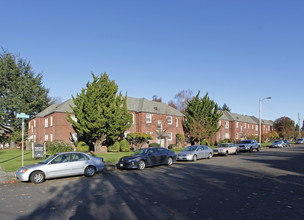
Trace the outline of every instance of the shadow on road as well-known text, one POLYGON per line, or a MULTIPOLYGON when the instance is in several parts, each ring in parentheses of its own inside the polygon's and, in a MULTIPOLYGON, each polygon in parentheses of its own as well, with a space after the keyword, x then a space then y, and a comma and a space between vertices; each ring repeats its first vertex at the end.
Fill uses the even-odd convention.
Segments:
MULTIPOLYGON (((43 220, 50 219, 82 219, 86 220, 95 219, 196 219, 304 219, 304 213, 302 209, 304 204, 304 180, 303 175, 285 175, 276 177, 242 169, 242 167, 224 168, 210 163, 211 160, 203 160, 196 163, 175 163, 172 167, 162 166, 148 168, 143 171, 129 170, 105 172, 92 178, 81 178, 61 186, 52 186, 52 179, 38 186, 34 185, 28 186, 46 188, 49 195, 53 195, 52 199, 36 208, 32 213, 19 219, 43 220)), ((303 149, 300 149, 298 154, 294 154, 297 150, 291 153, 293 155, 283 160, 266 160, 267 156, 274 155, 270 152, 264 152, 253 162, 264 164, 284 170, 292 170, 303 174, 303 165, 298 162, 304 160, 303 149)))

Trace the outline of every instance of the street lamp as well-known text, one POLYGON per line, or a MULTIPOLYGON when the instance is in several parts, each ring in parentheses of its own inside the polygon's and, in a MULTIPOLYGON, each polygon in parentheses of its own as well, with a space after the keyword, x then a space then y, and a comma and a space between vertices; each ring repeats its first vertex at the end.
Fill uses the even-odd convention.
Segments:
POLYGON ((259 142, 261 145, 261 102, 266 99, 270 99, 273 97, 268 97, 261 99, 260 97, 259 102, 259 142))

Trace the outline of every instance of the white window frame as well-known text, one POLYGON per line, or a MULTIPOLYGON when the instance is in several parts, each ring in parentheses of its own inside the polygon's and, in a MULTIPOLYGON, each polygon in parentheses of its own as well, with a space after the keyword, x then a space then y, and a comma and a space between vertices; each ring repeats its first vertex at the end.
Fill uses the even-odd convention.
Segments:
POLYGON ((44 136, 45 141, 48 141, 48 134, 45 134, 45 138, 44 136))
POLYGON ((172 141, 173 140, 172 137, 172 132, 168 132, 168 141, 172 141))
POLYGON ((146 115, 146 123, 152 123, 152 114, 148 113, 146 115))
POLYGON ((258 125, 256 125, 256 131, 258 131, 258 125))
POLYGON ((225 139, 229 139, 230 137, 229 138, 229 133, 225 133, 225 139))
POLYGON ((244 123, 244 128, 246 128, 246 123, 244 123))
POLYGON ((171 125, 172 125, 172 116, 168 116, 167 118, 168 120, 168 124, 171 125))
POLYGON ((158 129, 162 130, 162 120, 158 120, 158 129), (159 125, 160 125, 160 126, 159 127, 159 125))
POLYGON ((176 127, 178 127, 178 118, 175 119, 176 127))
POLYGON ((53 126, 53 117, 51 115, 50 120, 50 126, 53 126))
POLYGON ((221 121, 219 121, 219 126, 221 126, 221 121))
POLYGON ((53 134, 50 134, 50 141, 53 142, 53 134))
POLYGON ((135 124, 135 115, 136 114, 132 113, 133 119, 133 123, 131 124, 135 124))
POLYGON ((45 118, 45 128, 49 127, 48 126, 48 118, 45 118))
POLYGON ((239 134, 237 132, 236 137, 237 141, 239 138, 239 134))
POLYGON ((33 135, 33 138, 35 144, 36 142, 36 135, 33 135))
POLYGON ((229 122, 227 120, 225 123, 225 128, 229 128, 229 122))
POLYGON ((34 129, 36 126, 36 120, 34 120, 34 129))
POLYGON ((239 126, 239 122, 236 122, 236 128, 240 127, 239 126))

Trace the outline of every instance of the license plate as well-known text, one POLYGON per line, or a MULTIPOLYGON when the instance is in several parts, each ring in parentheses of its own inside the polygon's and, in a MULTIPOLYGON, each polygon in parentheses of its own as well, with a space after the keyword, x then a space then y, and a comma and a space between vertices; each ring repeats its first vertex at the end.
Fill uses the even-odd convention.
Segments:
POLYGON ((120 164, 120 167, 123 167, 123 164, 120 164))

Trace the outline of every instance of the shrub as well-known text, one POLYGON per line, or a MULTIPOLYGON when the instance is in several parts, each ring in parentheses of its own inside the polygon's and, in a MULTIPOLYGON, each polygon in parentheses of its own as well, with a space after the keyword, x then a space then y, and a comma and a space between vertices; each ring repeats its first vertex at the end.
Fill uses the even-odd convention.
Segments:
POLYGON ((207 147, 209 143, 207 143, 209 142, 205 139, 201 141, 201 145, 207 145, 207 147))
POLYGON ((108 151, 111 152, 119 152, 120 150, 120 145, 118 141, 117 140, 114 144, 114 145, 108 147, 108 151))
POLYGON ((73 148, 71 144, 69 144, 62 142, 48 142, 46 145, 46 149, 48 153, 49 154, 51 155, 56 153, 65 152, 73 151, 73 148))
POLYGON ((209 146, 210 145, 211 146, 215 146, 213 142, 210 142, 209 146))
POLYGON ((88 145, 84 142, 82 141, 78 143, 77 146, 76 150, 80 152, 88 152, 90 149, 89 145, 88 145))
POLYGON ((183 134, 179 133, 177 133, 176 136, 176 143, 179 143, 185 140, 185 136, 183 134))
POLYGON ((156 143, 153 143, 149 144, 149 147, 160 147, 160 144, 156 143))
POLYGON ((129 152, 130 150, 130 146, 129 142, 125 139, 123 139, 120 143, 120 151, 125 152, 129 152))
POLYGON ((175 144, 170 144, 168 147, 168 149, 172 149, 176 148, 177 145, 175 144))

